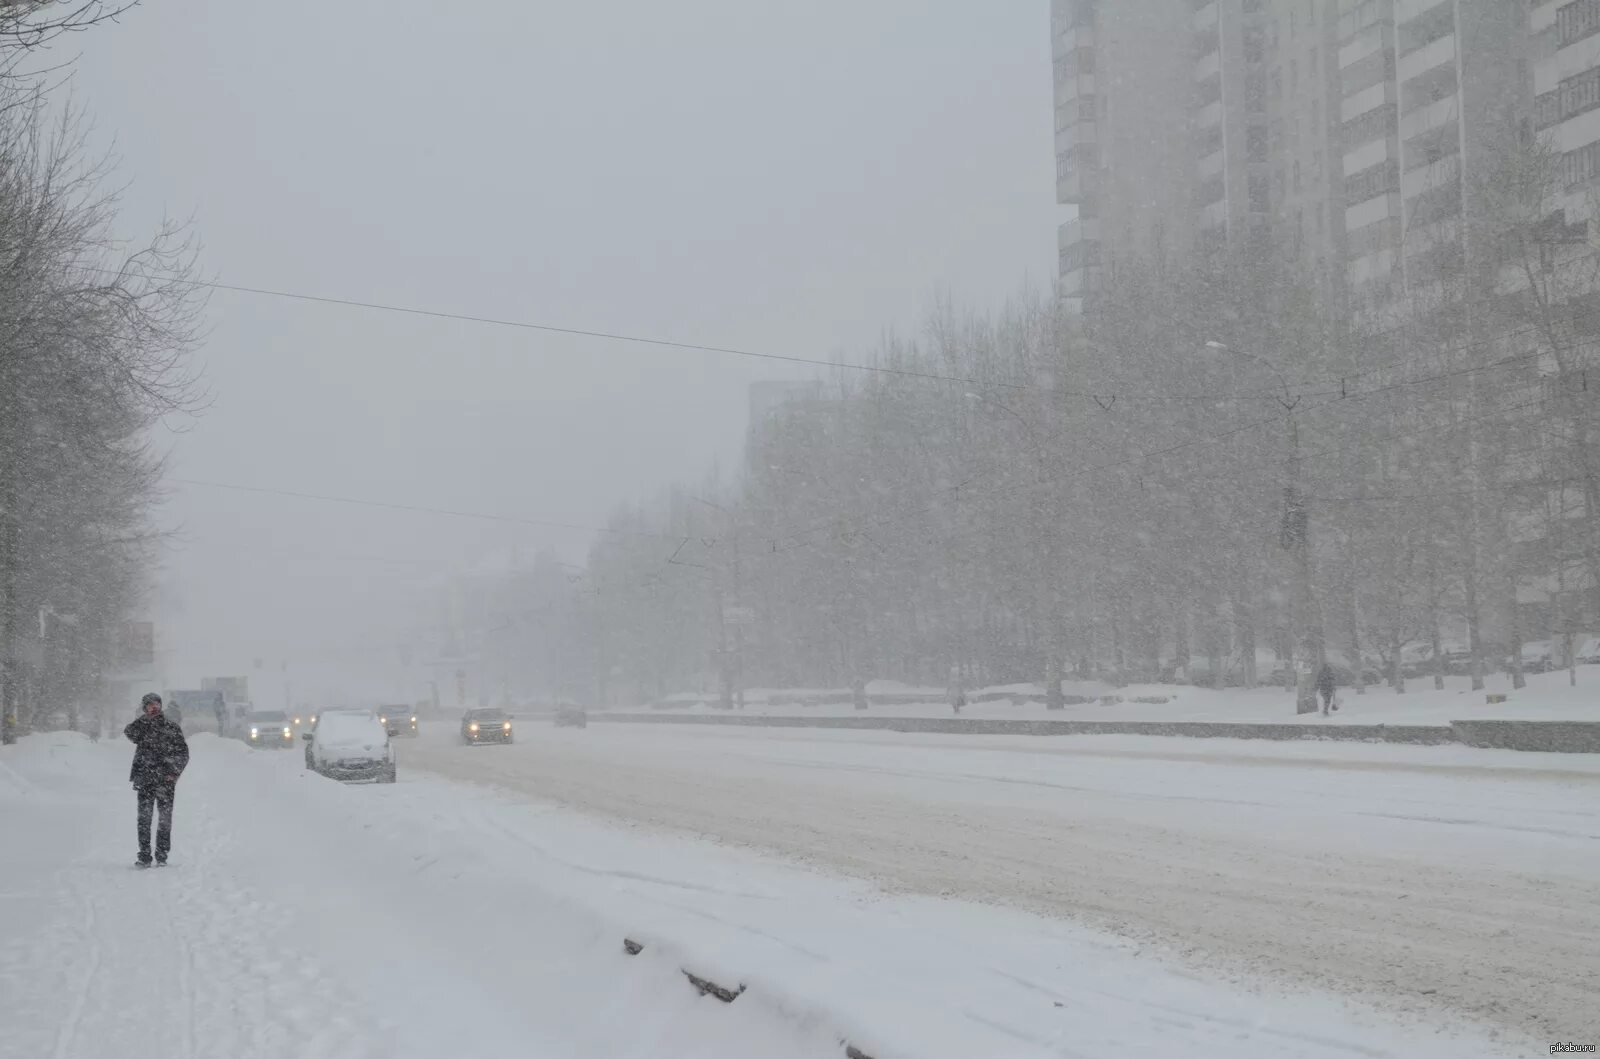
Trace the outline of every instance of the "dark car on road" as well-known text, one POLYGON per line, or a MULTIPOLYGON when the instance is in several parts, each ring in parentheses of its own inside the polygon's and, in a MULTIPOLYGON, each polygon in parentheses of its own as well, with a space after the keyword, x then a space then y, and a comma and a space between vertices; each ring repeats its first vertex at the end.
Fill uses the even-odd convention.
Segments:
POLYGON ((377 711, 378 718, 390 736, 417 737, 417 717, 412 707, 405 705, 380 706, 377 711))
POLYGON ((245 741, 253 747, 287 748, 292 746, 294 735, 290 717, 282 711, 258 711, 246 715, 244 736, 245 741))
POLYGON ((461 737, 466 744, 495 743, 513 743, 513 726, 512 721, 505 711, 497 708, 480 708, 466 711, 461 722, 461 737))

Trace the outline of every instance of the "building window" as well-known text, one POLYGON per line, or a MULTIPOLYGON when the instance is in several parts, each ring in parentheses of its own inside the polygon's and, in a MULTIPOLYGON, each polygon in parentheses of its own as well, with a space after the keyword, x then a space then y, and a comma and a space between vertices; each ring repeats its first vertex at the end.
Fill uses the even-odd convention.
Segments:
POLYGON ((1371 141, 1392 135, 1395 130, 1396 112, 1392 103, 1369 111, 1344 123, 1341 128, 1340 138, 1343 148, 1346 152, 1371 141))
POLYGON ((1394 78, 1394 56, 1392 50, 1383 48, 1344 68, 1341 73, 1341 83, 1343 96, 1348 97, 1379 83, 1394 78))
POLYGON ((1456 67, 1453 61, 1434 68, 1405 82, 1401 89, 1401 111, 1407 113, 1454 95, 1456 91, 1456 67))
POLYGON ((1403 154, 1405 167, 1407 172, 1429 165, 1459 153, 1460 143, 1455 122, 1427 131, 1412 137, 1405 142, 1403 154))
POLYGON ((1410 201, 1407 212, 1408 224, 1419 227, 1459 214, 1461 206, 1460 183, 1453 179, 1447 183, 1433 188, 1418 195, 1410 201))
POLYGON ((1600 0, 1576 0, 1557 10, 1557 28, 1559 45, 1563 47, 1592 35, 1600 31, 1600 0))
POLYGON ((1600 172, 1600 140, 1566 153, 1561 160, 1560 173, 1563 184, 1570 189, 1594 179, 1600 172))
POLYGON ((1399 28, 1399 47, 1401 55, 1408 54, 1444 37, 1454 31, 1454 6, 1451 0, 1444 0, 1435 7, 1408 22, 1399 28))
POLYGON ((1247 73, 1244 91, 1247 112, 1256 114, 1265 113, 1268 107, 1267 90, 1267 79, 1264 70, 1256 69, 1247 73))
POLYGON ((1553 126, 1561 121, 1560 108, 1560 90, 1556 89, 1537 96, 1534 103, 1534 117, 1536 129, 1543 130, 1553 126))
POLYGON ((1263 63, 1265 58, 1265 36, 1262 30, 1258 28, 1250 28, 1245 31, 1243 45, 1243 51, 1245 62, 1253 65, 1263 63))
POLYGON ((1266 163, 1269 157, 1267 129, 1259 125, 1253 125, 1247 128, 1246 140, 1247 161, 1253 163, 1266 163))
POLYGON ((1248 179, 1248 194, 1249 208, 1252 212, 1261 213, 1270 212, 1270 183, 1264 174, 1251 174, 1248 179))
POLYGON ((1561 82, 1558 88, 1537 97, 1535 101, 1535 117, 1536 127, 1542 130, 1600 106, 1600 67, 1594 67, 1561 82))
POLYGON ((1383 250, 1395 248, 1399 242, 1400 229, 1398 219, 1390 217, 1383 219, 1351 232, 1347 238, 1346 255, 1351 261, 1383 250))
POLYGON ((1345 202, 1354 205, 1396 190, 1398 186, 1398 174, 1393 160, 1387 160, 1345 178, 1345 202))

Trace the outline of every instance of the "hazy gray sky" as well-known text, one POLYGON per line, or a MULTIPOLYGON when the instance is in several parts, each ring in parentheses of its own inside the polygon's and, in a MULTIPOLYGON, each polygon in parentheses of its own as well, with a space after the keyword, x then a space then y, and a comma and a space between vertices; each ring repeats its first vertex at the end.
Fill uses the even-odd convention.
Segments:
MULTIPOLYGON (((802 5, 723 0, 563 4, 500 0, 447 8, 414 0, 265 4, 147 1, 118 24, 83 37, 73 92, 120 154, 130 235, 168 214, 195 219, 207 269, 224 282, 808 356, 865 356, 884 329, 910 330, 933 291, 982 306, 1054 275, 1054 220, 1049 26, 1045 0, 990 5, 958 0, 816 0, 802 5)), ((787 374, 761 362, 218 292, 203 361, 215 406, 172 444, 174 477, 593 524, 612 506, 735 458, 744 429, 747 383, 787 374)), ((177 683, 283 656, 308 669, 313 652, 359 669, 360 648, 391 643, 407 581, 511 545, 582 557, 586 535, 178 485, 162 517, 184 531, 167 567, 175 608, 161 616, 177 683)))

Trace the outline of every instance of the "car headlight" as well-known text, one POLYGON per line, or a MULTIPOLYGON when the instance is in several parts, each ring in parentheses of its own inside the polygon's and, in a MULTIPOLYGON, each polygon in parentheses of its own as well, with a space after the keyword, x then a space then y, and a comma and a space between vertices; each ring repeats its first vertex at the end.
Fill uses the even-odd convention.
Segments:
POLYGON ((258 737, 259 733, 258 729, 254 727, 250 728, 250 735, 252 739, 258 737))
POLYGON ((380 723, 387 724, 387 717, 380 715, 379 717, 380 723))
POLYGON ((509 732, 512 726, 510 721, 506 721, 503 725, 503 731, 509 732))
POLYGON ((417 719, 414 715, 410 718, 410 722, 413 726, 417 724, 417 719))
POLYGON ((284 738, 292 738, 292 732, 291 727, 285 726, 282 731, 284 738))
POLYGON ((469 724, 469 731, 473 732, 477 732, 479 730, 479 726, 476 722, 472 722, 474 723, 469 724))

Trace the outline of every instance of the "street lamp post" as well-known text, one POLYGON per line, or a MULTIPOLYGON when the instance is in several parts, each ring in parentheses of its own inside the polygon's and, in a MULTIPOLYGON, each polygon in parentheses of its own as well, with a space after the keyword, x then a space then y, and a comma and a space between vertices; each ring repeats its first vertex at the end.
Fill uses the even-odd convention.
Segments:
POLYGON ((1299 403, 1282 368, 1269 358, 1215 341, 1206 341, 1205 349, 1253 361, 1264 366, 1277 375, 1282 392, 1277 399, 1284 409, 1287 432, 1287 449, 1284 463, 1283 506, 1280 522, 1280 543, 1291 555, 1294 571, 1294 589, 1292 603, 1297 715, 1318 711, 1315 675, 1323 660, 1324 643, 1320 624, 1315 615, 1311 554, 1309 503, 1302 487, 1303 469, 1297 419, 1294 413, 1299 403))

